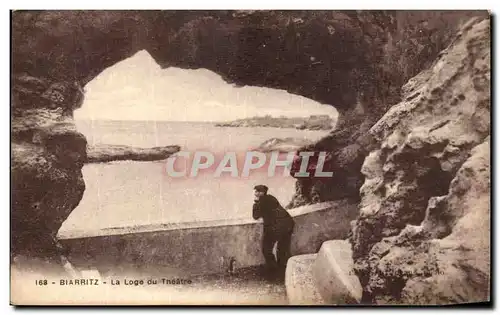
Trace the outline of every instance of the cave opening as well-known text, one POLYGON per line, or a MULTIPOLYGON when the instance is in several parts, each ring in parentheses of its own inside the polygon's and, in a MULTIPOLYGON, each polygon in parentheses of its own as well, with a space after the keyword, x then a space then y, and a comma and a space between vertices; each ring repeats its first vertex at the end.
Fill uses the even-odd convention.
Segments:
MULTIPOLYGON (((87 139, 88 152, 107 146, 120 146, 130 148, 151 148, 169 146, 179 146, 182 151, 194 152, 200 150, 219 154, 229 151, 240 153, 266 146, 267 150, 293 150, 321 139, 334 129, 338 116, 336 108, 282 90, 252 86, 237 86, 226 82, 217 74, 207 69, 161 68, 147 51, 143 50, 107 68, 84 86, 85 98, 82 105, 73 115, 77 128, 87 139)), ((165 160, 147 161, 107 161, 88 163, 82 168, 86 189, 81 202, 63 224, 59 232, 61 237, 72 235, 77 231, 85 234, 108 228, 233 218, 251 218, 252 189, 255 184, 266 184, 283 205, 287 205, 295 192, 295 178, 282 176, 270 177, 263 173, 257 173, 247 178, 216 178, 205 176, 194 178, 173 179, 165 175, 165 160)))

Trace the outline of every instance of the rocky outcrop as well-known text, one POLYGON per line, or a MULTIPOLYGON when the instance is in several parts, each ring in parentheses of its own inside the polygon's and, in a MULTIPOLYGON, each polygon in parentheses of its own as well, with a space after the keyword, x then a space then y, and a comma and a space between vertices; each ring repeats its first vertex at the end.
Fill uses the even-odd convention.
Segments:
POLYGON ((433 65, 410 80, 403 88, 403 101, 392 107, 370 130, 370 135, 378 142, 378 147, 370 153, 363 163, 362 172, 366 178, 361 189, 360 214, 353 226, 352 243, 357 272, 364 289, 364 301, 377 303, 432 304, 461 303, 489 300, 489 256, 490 180, 489 176, 490 92, 490 20, 473 19, 462 29, 433 65))
POLYGON ((285 276, 285 284, 288 302, 291 305, 325 305, 326 303, 322 297, 315 283, 315 280, 313 276, 313 269, 314 263, 317 258, 317 254, 307 254, 303 255, 292 256, 288 261, 285 276))
POLYGON ((41 258, 54 259, 58 250, 56 238, 56 233, 66 218, 79 203, 85 188, 81 169, 87 158, 85 137, 77 131, 71 116, 73 108, 80 106, 83 95, 77 85, 47 81, 25 75, 16 78, 13 84, 13 93, 11 125, 11 190, 11 255, 27 255, 41 258))
POLYGON ((298 151, 298 150, 307 145, 309 145, 313 142, 306 139, 303 139, 288 137, 286 138, 272 138, 264 142, 256 148, 254 150, 267 153, 268 152, 282 152, 282 153, 298 151))
POLYGON ((151 147, 153 148, 141 148, 119 145, 104 145, 100 145, 88 146, 87 151, 87 163, 97 163, 128 160, 135 161, 154 161, 166 159, 180 150, 180 146, 151 147))

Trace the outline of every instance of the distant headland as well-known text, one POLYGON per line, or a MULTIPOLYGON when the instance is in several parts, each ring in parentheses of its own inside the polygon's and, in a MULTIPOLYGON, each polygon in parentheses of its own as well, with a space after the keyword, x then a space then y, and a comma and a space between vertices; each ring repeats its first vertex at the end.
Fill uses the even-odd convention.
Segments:
POLYGON ((236 120, 228 122, 223 122, 215 123, 215 126, 220 127, 263 127, 286 128, 293 128, 303 130, 330 130, 334 128, 335 122, 329 115, 311 115, 308 117, 284 117, 286 116, 273 117, 269 115, 264 116, 258 116, 236 120))

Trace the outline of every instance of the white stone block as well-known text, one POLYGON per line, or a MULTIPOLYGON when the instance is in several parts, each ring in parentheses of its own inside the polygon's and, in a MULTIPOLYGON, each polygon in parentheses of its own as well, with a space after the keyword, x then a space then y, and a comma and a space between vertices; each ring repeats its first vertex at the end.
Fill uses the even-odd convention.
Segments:
POLYGON ((354 263, 352 257, 351 245, 348 241, 340 240, 331 240, 323 243, 312 266, 312 273, 315 285, 321 296, 326 303, 338 305, 347 304, 358 304, 362 296, 362 288, 358 278, 355 274, 353 268, 354 263))

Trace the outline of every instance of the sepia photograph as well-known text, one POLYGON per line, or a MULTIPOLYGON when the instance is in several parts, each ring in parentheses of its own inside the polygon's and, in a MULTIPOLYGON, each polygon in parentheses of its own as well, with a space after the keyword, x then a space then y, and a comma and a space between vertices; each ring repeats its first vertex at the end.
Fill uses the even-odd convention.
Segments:
POLYGON ((394 306, 491 305, 491 184, 490 153, 492 13, 484 10, 10 10, 10 304, 15 306, 162 305, 394 306))

